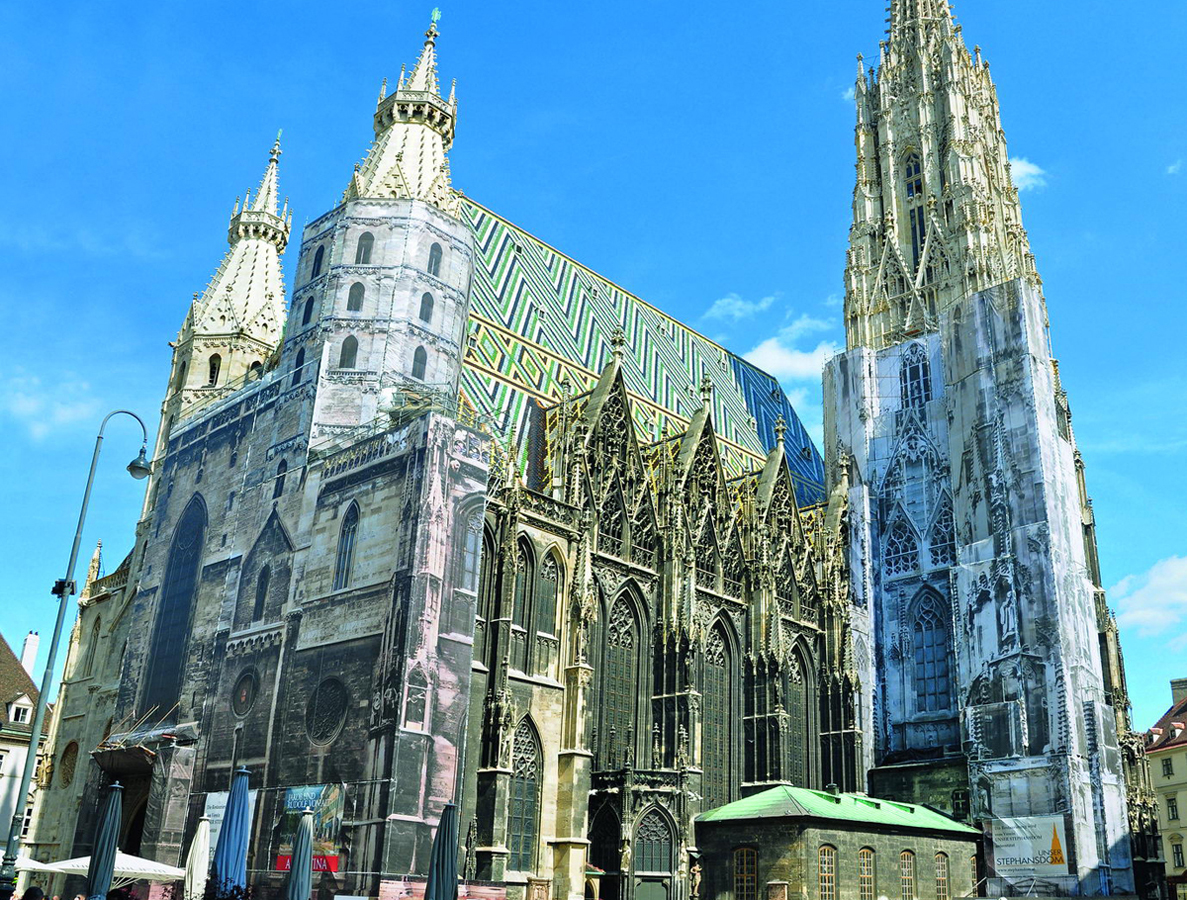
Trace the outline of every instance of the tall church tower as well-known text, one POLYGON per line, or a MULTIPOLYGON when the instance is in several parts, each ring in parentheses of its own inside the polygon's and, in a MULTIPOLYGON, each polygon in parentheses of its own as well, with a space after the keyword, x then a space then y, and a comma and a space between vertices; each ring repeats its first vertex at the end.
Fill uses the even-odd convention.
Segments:
POLYGON ((1115 631, 1094 570, 1095 547, 1081 464, 1048 338, 1047 311, 1011 174, 993 81, 978 49, 970 55, 947 4, 942 0, 893 0, 878 66, 866 72, 859 57, 856 102, 857 181, 846 271, 845 319, 848 347, 825 370, 825 443, 831 483, 849 483, 855 642, 863 684, 873 685, 861 718, 872 725, 870 790, 878 796, 929 802, 984 824, 990 839, 1005 847, 1009 827, 1029 827, 1061 842, 1063 863, 1002 865, 990 870, 990 894, 1039 879, 1048 892, 1091 895, 1133 891, 1135 879, 1125 781, 1145 771, 1145 759, 1129 753, 1129 722, 1115 631))

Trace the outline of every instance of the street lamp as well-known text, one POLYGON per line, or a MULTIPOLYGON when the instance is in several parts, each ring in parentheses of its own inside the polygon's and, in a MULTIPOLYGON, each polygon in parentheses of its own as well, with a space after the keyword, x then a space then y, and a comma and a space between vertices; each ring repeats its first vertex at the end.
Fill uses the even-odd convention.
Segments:
POLYGON ((126 468, 133 478, 140 480, 151 474, 151 465, 145 455, 147 447, 147 429, 139 416, 126 410, 117 410, 110 413, 103 419, 97 437, 65 577, 54 584, 51 592, 59 598, 59 607, 32 724, 30 752, 27 757, 11 823, 0 873, 0 900, 6 900, 15 892, 15 865, 29 789, 35 770, 48 696, 51 688, 57 652, 69 600, 77 589, 73 578, 89 501, 106 425, 113 416, 121 414, 129 415, 141 425, 143 439, 140 453, 126 468))

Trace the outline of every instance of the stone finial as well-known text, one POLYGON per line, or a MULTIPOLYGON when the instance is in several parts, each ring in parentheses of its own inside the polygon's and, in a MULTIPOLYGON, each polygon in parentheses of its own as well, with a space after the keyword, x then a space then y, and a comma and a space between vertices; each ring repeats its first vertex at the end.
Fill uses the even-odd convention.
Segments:
POLYGON ((787 429, 787 424, 784 417, 781 413, 777 418, 774 424, 774 430, 778 446, 783 446, 785 436, 787 429))
POLYGON ((620 326, 616 326, 610 337, 613 358, 617 360, 621 360, 623 356, 626 339, 625 331, 620 326))
POLYGON ((699 388, 700 395, 703 405, 708 406, 711 401, 714 386, 708 372, 704 372, 700 381, 699 388))

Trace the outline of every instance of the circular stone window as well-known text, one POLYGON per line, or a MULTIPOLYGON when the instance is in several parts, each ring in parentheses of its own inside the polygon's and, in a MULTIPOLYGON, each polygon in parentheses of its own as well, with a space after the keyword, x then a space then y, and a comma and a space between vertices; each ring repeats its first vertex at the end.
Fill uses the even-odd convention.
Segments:
POLYGON ((236 716, 242 717, 247 715, 254 705, 258 692, 258 677, 253 669, 247 669, 241 674, 234 687, 231 700, 232 710, 236 716))
POLYGON ((75 774, 79 753, 79 747, 77 743, 72 741, 65 748, 59 761, 59 786, 63 788, 70 786, 75 774))
POLYGON ((327 678, 320 683, 309 700, 306 713, 306 729, 310 740, 316 745, 328 745, 338 737, 345 723, 348 704, 347 690, 338 678, 327 678))

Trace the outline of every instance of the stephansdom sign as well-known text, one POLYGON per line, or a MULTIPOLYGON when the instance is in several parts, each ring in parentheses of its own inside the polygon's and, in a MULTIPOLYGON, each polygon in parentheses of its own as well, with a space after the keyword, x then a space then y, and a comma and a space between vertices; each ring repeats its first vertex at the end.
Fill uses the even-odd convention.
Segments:
POLYGON ((339 839, 343 820, 345 791, 342 784, 325 784, 287 788, 285 792, 278 848, 274 869, 287 872, 291 867, 294 836, 304 810, 308 808, 313 809, 313 871, 337 872, 339 868, 339 839))
POLYGON ((1010 879, 1069 875, 1065 822, 1063 816, 1039 816, 1019 818, 994 818, 992 824, 994 868, 997 876, 1010 879))

